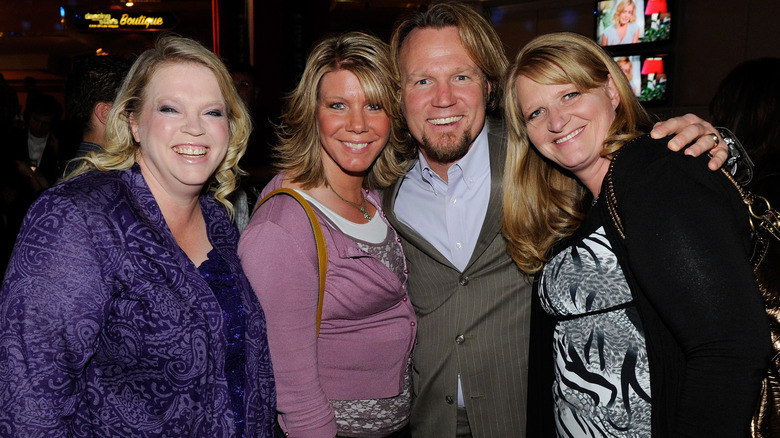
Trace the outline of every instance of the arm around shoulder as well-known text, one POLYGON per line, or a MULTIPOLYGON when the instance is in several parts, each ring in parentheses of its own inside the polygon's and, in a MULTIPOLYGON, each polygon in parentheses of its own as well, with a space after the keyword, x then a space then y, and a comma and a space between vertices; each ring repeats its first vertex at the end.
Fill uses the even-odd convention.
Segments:
POLYGON ((740 436, 745 433, 756 402, 761 378, 767 367, 770 350, 767 319, 749 260, 751 247, 745 209, 738 196, 724 176, 710 171, 693 158, 672 154, 670 160, 660 160, 633 174, 634 183, 625 197, 624 220, 627 238, 626 243, 631 271, 655 312, 674 338, 684 358, 684 369, 676 405, 675 436, 740 436))

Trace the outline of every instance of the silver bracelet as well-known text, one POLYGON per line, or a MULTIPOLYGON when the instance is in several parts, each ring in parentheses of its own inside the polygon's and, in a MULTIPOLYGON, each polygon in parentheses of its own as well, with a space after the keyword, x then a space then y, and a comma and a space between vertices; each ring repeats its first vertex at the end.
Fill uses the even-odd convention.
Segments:
POLYGON ((716 127, 718 132, 728 147, 729 156, 724 165, 734 178, 742 185, 749 183, 752 178, 754 164, 745 150, 738 138, 728 129, 724 127, 716 127))

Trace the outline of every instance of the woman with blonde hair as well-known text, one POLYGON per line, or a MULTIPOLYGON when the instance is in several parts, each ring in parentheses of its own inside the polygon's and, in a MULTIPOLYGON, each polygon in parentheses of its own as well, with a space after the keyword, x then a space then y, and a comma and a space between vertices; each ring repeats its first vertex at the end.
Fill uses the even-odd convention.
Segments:
POLYGON ((602 36, 601 45, 606 46, 626 44, 634 44, 639 42, 641 28, 636 22, 636 10, 637 6, 633 0, 622 0, 616 5, 612 19, 612 24, 605 29, 602 36))
POLYGON ((577 34, 560 33, 536 37, 521 50, 505 78, 505 107, 510 139, 505 177, 504 230, 512 257, 523 272, 536 275, 529 382, 539 387, 529 389, 530 405, 540 410, 529 418, 529 436, 613 436, 746 437, 770 353, 768 324, 750 262, 751 239, 747 211, 732 183, 722 174, 708 170, 706 157, 696 158, 666 149, 666 139, 654 140, 647 135, 652 123, 615 61, 594 42, 577 34), (613 210, 607 197, 617 200, 613 210), (611 165, 611 179, 604 180, 611 165))
POLYGON ((193 40, 169 35, 137 58, 123 83, 108 118, 105 151, 88 155, 68 179, 44 193, 30 210, 18 238, 0 294, 0 336, 4 339, 0 357, 8 372, 0 373, 0 422, 9 436, 153 436, 272 437, 275 393, 263 312, 241 268, 236 250, 239 235, 230 220, 232 207, 225 197, 236 187, 237 163, 244 152, 252 124, 225 67, 216 55, 193 40))
POLYGON ((318 254, 309 219, 299 204, 289 196, 274 196, 258 209, 242 235, 238 253, 253 287, 268 316, 268 333, 278 392, 278 417, 281 428, 291 437, 407 437, 411 402, 411 373, 410 356, 416 337, 416 318, 407 294, 407 271, 399 237, 384 218, 376 189, 386 187, 402 175, 413 153, 409 148, 397 99, 399 83, 386 45, 377 38, 357 31, 324 39, 310 52, 301 81, 289 97, 279 130, 279 143, 276 149, 280 172, 265 188, 261 197, 278 188, 293 189, 314 209, 328 254, 320 326, 317 321, 318 287, 318 254))

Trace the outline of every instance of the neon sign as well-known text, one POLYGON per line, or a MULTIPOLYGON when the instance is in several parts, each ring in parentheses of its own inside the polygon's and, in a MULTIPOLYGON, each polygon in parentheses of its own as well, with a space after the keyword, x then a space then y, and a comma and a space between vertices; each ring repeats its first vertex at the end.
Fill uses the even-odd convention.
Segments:
POLYGON ((75 12, 70 19, 70 23, 79 30, 110 30, 151 31, 168 30, 173 28, 179 22, 172 13, 159 13, 146 15, 142 13, 88 12, 75 12))

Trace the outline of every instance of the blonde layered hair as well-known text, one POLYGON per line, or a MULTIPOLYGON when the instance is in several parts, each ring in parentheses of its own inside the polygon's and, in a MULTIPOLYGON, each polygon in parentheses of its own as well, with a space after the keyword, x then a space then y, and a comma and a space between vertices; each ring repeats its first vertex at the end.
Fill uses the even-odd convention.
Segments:
POLYGON ((610 76, 614 82, 620 99, 615 118, 604 140, 602 156, 610 157, 628 141, 649 131, 652 127, 652 120, 634 95, 630 85, 621 69, 605 51, 593 41, 583 36, 570 33, 555 33, 537 37, 521 49, 505 77, 505 115, 508 128, 508 151, 504 177, 503 232, 507 239, 510 254, 520 269, 529 274, 537 272, 548 259, 547 253, 555 242, 571 234, 583 220, 582 203, 587 191, 572 174, 564 171, 543 157, 532 146, 528 137, 526 123, 519 105, 516 86, 517 78, 522 75, 540 84, 553 85, 573 84, 581 92, 605 87, 610 76))
POLYGON ((620 23, 620 16, 623 11, 630 5, 634 6, 634 12, 631 19, 630 18, 629 23, 634 23, 636 20, 637 6, 633 0, 622 0, 616 7, 612 19, 613 25, 617 27, 620 23))
POLYGON ((404 127, 398 99, 399 93, 399 82, 390 58, 388 46, 378 38, 361 32, 349 32, 341 35, 329 37, 318 43, 309 54, 301 80, 295 89, 288 97, 280 125, 277 130, 279 142, 275 149, 278 169, 294 182, 306 189, 328 183, 324 171, 320 141, 317 124, 317 111, 321 81, 327 73, 344 70, 353 73, 357 78, 368 100, 380 106, 391 121, 391 134, 387 144, 369 170, 363 182, 365 188, 383 188, 389 186, 405 173, 407 164, 415 155, 404 127))
POLYGON ((239 159, 244 155, 252 126, 251 120, 242 100, 235 89, 232 79, 227 69, 218 56, 196 41, 167 33, 159 38, 154 47, 142 53, 133 64, 119 90, 107 120, 105 136, 105 144, 102 151, 81 158, 81 163, 65 180, 92 170, 104 171, 128 169, 134 165, 140 146, 133 138, 130 121, 131 114, 140 114, 146 97, 145 92, 152 76, 164 65, 190 63, 204 66, 213 72, 224 99, 230 134, 226 156, 216 170, 209 183, 203 188, 207 192, 213 192, 215 199, 223 205, 232 219, 233 213, 233 204, 226 198, 238 186, 238 176, 244 173, 238 167, 239 159))
POLYGON ((411 32, 416 29, 442 29, 448 27, 455 27, 458 31, 461 43, 471 59, 481 71, 490 91, 486 100, 488 112, 500 109, 502 94, 502 77, 508 64, 502 42, 494 28, 486 19, 470 6, 456 2, 435 4, 423 12, 413 12, 409 15, 402 17, 396 24, 391 39, 391 52, 395 68, 399 68, 400 53, 404 42, 411 32))

